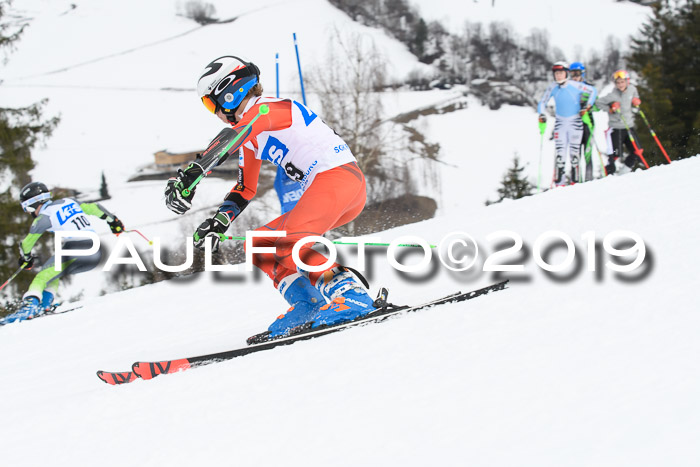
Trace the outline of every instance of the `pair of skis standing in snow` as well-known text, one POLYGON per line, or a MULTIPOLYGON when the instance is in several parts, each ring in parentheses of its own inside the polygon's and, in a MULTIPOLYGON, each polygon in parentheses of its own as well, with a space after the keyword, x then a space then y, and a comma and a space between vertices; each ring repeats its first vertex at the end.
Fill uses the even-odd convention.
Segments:
MULTIPOLYGON (((294 208, 258 229, 262 231, 286 231, 285 237, 257 238, 254 247, 275 247, 275 253, 255 254, 253 263, 268 275, 290 306, 287 312, 279 316, 269 327, 269 337, 284 336, 292 329, 308 323, 315 327, 351 321, 375 310, 374 300, 352 272, 338 263, 314 272, 298 270, 292 258, 292 250, 297 241, 307 236, 320 236, 355 219, 363 209, 366 199, 365 178, 347 144, 313 112, 303 105, 293 100, 263 97, 258 67, 235 56, 223 56, 208 64, 198 81, 197 91, 205 107, 231 128, 222 131, 202 157, 168 180, 165 193, 167 207, 178 214, 183 214, 190 209, 197 185, 211 170, 233 153, 239 156, 238 182, 226 196, 215 214, 200 225, 194 234, 194 245, 203 250, 207 241, 211 241, 213 251, 217 250, 226 230, 247 206, 256 193, 260 168, 263 161, 269 161, 282 168, 290 179, 298 183, 304 191, 294 208), (224 151, 208 150, 224 146, 224 151)), ((44 185, 33 183, 24 188, 21 197, 24 210, 38 216, 32 228, 39 225, 46 231, 92 229, 84 214, 94 214, 108 221, 116 234, 124 228, 117 218, 99 205, 80 205, 69 198, 50 203, 50 194, 44 185), (80 220, 72 229, 72 217, 80 220), (52 221, 48 225, 43 219, 51 216, 52 221), (32 191, 39 185, 38 193, 32 191)), ((62 273, 45 278, 33 284, 16 319, 23 319, 39 313, 45 303, 41 293, 48 293, 47 282, 58 284, 58 276, 92 269, 99 261, 99 253, 88 259, 68 258, 68 265, 62 273)), ((328 264, 327 258, 306 243, 298 253, 304 264, 314 266, 328 264)), ((20 264, 32 266, 28 256, 36 239, 30 244, 24 239, 20 264)))
POLYGON ((553 184, 559 186, 593 179, 592 142, 597 147, 595 143, 593 120, 590 112, 598 110, 606 110, 610 112, 609 124, 610 129, 606 131, 608 164, 604 168, 606 174, 613 174, 616 170, 615 161, 622 156, 623 144, 628 148, 629 155, 624 161, 624 167, 631 170, 643 156, 633 128, 634 124, 633 113, 641 103, 636 87, 630 83, 629 73, 623 69, 613 73, 616 89, 606 96, 597 99, 597 89, 585 80, 585 66, 580 62, 575 62, 570 65, 564 62, 557 62, 552 67, 554 81, 547 89, 538 104, 540 131, 543 135, 546 125, 545 105, 553 98, 556 106, 556 117, 553 135, 556 149, 553 184), (585 177, 580 173, 581 151, 583 146, 586 163, 585 177), (571 171, 568 181, 565 173, 567 150, 569 155, 571 171))

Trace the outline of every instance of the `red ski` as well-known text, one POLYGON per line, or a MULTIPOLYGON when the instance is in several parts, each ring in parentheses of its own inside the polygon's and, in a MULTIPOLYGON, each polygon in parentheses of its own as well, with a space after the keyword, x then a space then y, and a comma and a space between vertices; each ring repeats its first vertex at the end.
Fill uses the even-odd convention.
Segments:
POLYGON ((466 301, 489 293, 504 290, 508 280, 469 292, 458 292, 415 307, 388 305, 356 320, 336 325, 312 328, 308 325, 301 326, 296 333, 289 336, 277 338, 269 338, 267 332, 252 336, 248 341, 250 345, 232 350, 193 357, 154 362, 137 362, 133 364, 131 372, 114 373, 101 371, 97 372, 99 378, 111 385, 118 385, 132 382, 139 378, 148 380, 160 375, 175 373, 199 366, 231 359, 293 343, 322 336, 365 324, 380 322, 403 313, 413 312, 430 308, 437 305, 466 301))
POLYGON ((131 371, 127 372, 112 372, 98 371, 97 376, 103 381, 108 384, 112 385, 116 385, 128 383, 134 381, 139 377, 131 371))

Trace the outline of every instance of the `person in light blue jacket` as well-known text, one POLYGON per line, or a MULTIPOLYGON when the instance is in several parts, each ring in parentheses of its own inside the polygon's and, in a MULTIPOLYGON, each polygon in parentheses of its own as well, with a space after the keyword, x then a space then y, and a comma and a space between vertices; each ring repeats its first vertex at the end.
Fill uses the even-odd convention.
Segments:
POLYGON ((571 169, 569 181, 573 184, 579 180, 580 160, 579 156, 583 133, 583 123, 581 118, 594 104, 598 93, 594 87, 580 82, 569 80, 569 68, 566 62, 556 62, 552 67, 554 81, 547 89, 538 104, 539 122, 546 122, 545 107, 552 97, 555 102, 556 115, 554 133, 556 151, 555 156, 555 163, 554 184, 558 186, 568 184, 565 176, 567 148, 569 154, 571 169), (588 99, 584 97, 582 102, 583 95, 588 93, 588 99))

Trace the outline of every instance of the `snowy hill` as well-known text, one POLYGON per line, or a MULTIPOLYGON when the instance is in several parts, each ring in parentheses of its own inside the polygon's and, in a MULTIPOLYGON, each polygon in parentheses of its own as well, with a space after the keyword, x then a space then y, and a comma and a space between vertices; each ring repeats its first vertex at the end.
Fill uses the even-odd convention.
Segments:
MULTIPOLYGON (((412 70, 427 69, 403 45, 377 29, 368 28, 352 21, 324 0, 260 1, 252 5, 214 0, 218 19, 234 21, 201 26, 181 15, 182 3, 170 0, 140 1, 25 0, 13 4, 18 16, 28 19, 28 26, 3 70, 0 98, 6 106, 26 105, 48 97, 47 115, 61 115, 62 121, 45 148, 34 151, 37 167, 32 175, 51 184, 63 184, 87 191, 98 188, 103 170, 115 192, 126 189, 123 184, 139 167, 153 161, 153 153, 160 150, 189 151, 203 148, 222 126, 204 110, 192 90, 199 73, 211 58, 234 53, 254 61, 262 69, 261 81, 269 95, 275 92, 275 53, 280 55, 281 95, 301 98, 291 33, 298 33, 302 65, 307 72, 314 65, 322 66, 327 55, 328 36, 334 28, 370 36, 387 60, 390 81, 404 79, 412 70), (53 180, 59 172, 62 180, 53 180), (65 170, 77 166, 81 170, 65 170)), ((534 25, 554 31, 581 22, 577 2, 549 0, 536 3, 542 20, 534 23, 520 9, 520 2, 503 0, 491 8, 488 2, 455 2, 426 4, 422 1, 414 2, 428 19, 449 17, 456 26, 467 20, 489 22, 499 18, 512 24, 517 32, 525 36, 534 25)), ((638 27, 648 8, 609 0, 596 0, 594 11, 600 22, 623 16, 609 32, 623 40, 638 27)), ((388 97, 387 117, 446 99, 430 93, 403 93, 388 97)), ((537 154, 538 142, 536 135, 510 145, 503 158, 498 175, 491 180, 489 192, 494 190, 514 151, 537 154)), ((571 33, 567 43, 583 47, 589 40, 571 33)), ((444 135, 427 135, 442 144, 444 135)), ((554 41, 563 41, 565 36, 557 31, 554 41)), ((523 120, 517 126, 527 129, 530 125, 523 120)))
MULTIPOLYGON (((692 201, 699 199, 700 157, 486 207, 516 152, 528 166, 530 178, 551 174, 553 143, 545 139, 541 164, 535 109, 505 106, 494 112, 459 90, 415 92, 403 89, 383 95, 387 119, 405 112, 458 102, 463 108, 447 113, 427 113, 413 122, 433 142, 440 142, 439 187, 426 182, 417 192, 439 202, 436 219, 375 234, 387 242, 409 234, 437 245, 452 232, 466 232, 479 242, 479 259, 469 272, 453 273, 436 260, 419 272, 403 276, 389 266, 384 249, 373 249, 366 272, 373 290, 386 285, 395 303, 419 303, 458 290, 472 290, 500 279, 504 275, 483 271, 486 258, 509 246, 504 230, 520 235, 525 247, 497 262, 524 265, 504 292, 181 373, 117 387, 106 386, 94 375, 97 370, 126 371, 134 361, 178 358, 237 348, 251 335, 264 330, 287 305, 259 273, 205 273, 101 296, 108 276, 100 271, 82 274, 60 293, 64 300, 82 293, 81 308, 65 314, 0 327, 0 465, 25 466, 124 465, 316 465, 635 466, 694 466, 700 464, 699 341, 695 270, 700 258, 696 245, 700 216, 692 201), (630 273, 612 272, 604 241, 614 231, 631 232, 643 240, 647 252, 640 269, 630 273), (558 230, 576 244, 573 265, 549 275, 534 260, 539 238, 558 230)), ((219 19, 233 21, 201 27, 179 15, 178 2, 23 0, 13 4, 31 22, 3 70, 0 97, 4 106, 24 105, 49 97, 48 115, 61 114, 62 122, 45 147, 35 152, 35 180, 94 191, 104 170, 113 198, 106 202, 127 224, 168 245, 179 245, 232 185, 230 180, 209 179, 198 188, 194 211, 179 219, 162 205, 162 181, 126 182, 137 167, 151 162, 156 151, 201 149, 221 127, 203 108, 192 91, 200 69, 212 58, 233 52, 257 62, 268 94, 274 93, 274 54, 280 53, 282 95, 300 98, 291 33, 297 32, 304 69, 324 61, 328 31, 334 27, 370 34, 386 54, 392 78, 400 79, 421 65, 402 45, 379 31, 359 25, 322 0, 235 2, 214 1, 219 19)), ((589 45, 570 32, 583 23, 600 30, 586 36, 596 48, 609 32, 623 40, 637 28, 648 8, 611 0, 588 1, 584 15, 578 2, 452 1, 416 1, 426 19, 446 20, 454 31, 465 21, 509 21, 522 36, 533 27, 545 28, 568 55, 589 45)), ((278 209, 275 198, 256 199, 244 215, 265 217, 278 209)), ((564 248, 544 254, 550 265, 566 261, 564 248)), ((359 266, 354 247, 341 247, 350 266, 359 266)), ((100 224, 101 241, 113 247, 116 239, 100 224)), ((415 251, 403 260, 412 265, 421 259, 415 251)), ((141 252, 148 246, 133 236, 141 252)))
POLYGON ((26 0, 15 7, 32 20, 3 72, 0 96, 6 105, 26 105, 44 97, 50 98, 47 114, 61 114, 62 122, 45 150, 37 151, 35 177, 46 179, 64 171, 62 183, 85 189, 98 186, 102 170, 111 183, 122 183, 135 173, 137 167, 152 162, 154 152, 164 149, 183 151, 202 149, 218 132, 223 124, 203 110, 194 92, 195 83, 205 65, 216 57, 233 54, 252 60, 262 69, 261 82, 272 96, 275 91, 275 54, 280 53, 280 86, 282 95, 301 98, 292 35, 298 33, 302 58, 305 64, 320 62, 326 54, 327 37, 333 28, 349 29, 370 35, 392 61, 388 69, 393 78, 404 77, 411 69, 424 67, 403 45, 387 37, 380 31, 358 25, 323 0, 309 0, 286 2, 264 1, 249 5, 222 1, 214 2, 220 19, 237 18, 233 22, 203 26, 178 15, 178 3, 170 0, 110 2, 26 0), (80 172, 65 171, 65 166, 81 166, 80 172), (49 50, 45 45, 49 36, 53 44, 49 50))
MULTIPOLYGON (((86 300, 81 310, 0 328, 0 400, 4 400, 0 430, 2 465, 154 465, 337 465, 622 466, 697 465, 700 460, 696 439, 700 435, 698 307, 694 269, 700 258, 693 239, 700 228, 700 215, 692 204, 678 201, 698 198, 699 157, 621 177, 614 177, 472 211, 462 217, 446 216, 379 234, 386 242, 410 233, 434 242, 453 231, 468 231, 484 248, 474 274, 455 275, 442 266, 413 282, 401 277, 377 254, 370 275, 373 286, 387 285, 395 302, 417 302, 459 289, 472 289, 496 279, 479 270, 492 247, 488 234, 505 229, 521 234, 529 253, 506 259, 526 266, 505 291, 457 304, 149 381, 111 388, 97 379, 95 370, 127 370, 133 361, 185 357, 242 346, 246 337, 264 329, 285 306, 266 281, 242 274, 214 278, 206 272, 188 281, 162 283, 86 300), (599 241, 614 230, 629 230, 643 238, 648 255, 638 272, 617 275, 604 265, 610 256, 601 252, 599 273, 589 271, 583 234, 592 229, 599 241), (573 239, 580 268, 546 276, 533 260, 534 241, 548 230, 561 230, 573 239)), ((564 260, 560 249, 547 260, 554 265, 564 260)))
MULTIPOLYGON (((221 23, 201 26, 181 15, 182 3, 169 0, 110 2, 103 1, 25 0, 13 3, 15 14, 29 24, 3 70, 0 98, 5 106, 21 106, 48 97, 47 116, 60 115, 62 121, 46 145, 32 153, 37 165, 31 176, 52 186, 68 186, 84 192, 95 192, 104 172, 113 198, 106 203, 131 229, 139 229, 150 237, 160 236, 164 243, 182 242, 201 221, 201 214, 217 206, 231 182, 213 179, 199 187, 196 204, 200 211, 180 219, 162 206, 163 182, 126 183, 140 167, 153 163, 153 153, 160 150, 187 151, 201 149, 221 129, 221 123, 204 110, 192 90, 202 66, 216 56, 234 53, 255 61, 262 69, 261 81, 270 95, 275 91, 274 54, 280 53, 280 94, 300 99, 292 32, 298 35, 302 65, 306 71, 324 63, 329 35, 334 28, 371 36, 386 59, 391 79, 402 79, 415 69, 426 68, 403 45, 377 29, 361 26, 323 0, 263 1, 251 5, 213 0, 221 23)), ((471 97, 463 97, 464 89, 418 92, 403 90, 382 95, 387 119, 417 109, 459 102, 467 106, 455 112, 426 115, 413 122, 431 143, 441 144, 440 161, 429 168, 437 175, 416 187, 416 194, 435 198, 441 215, 459 215, 465 210, 478 209, 488 199, 492 199, 503 175, 516 153, 527 166, 533 182, 541 171, 545 181, 553 163, 553 142, 545 139, 541 156, 534 109, 506 106, 493 112, 471 97)), ((428 5, 416 2, 427 19, 442 18, 448 12, 454 24, 467 20, 489 22, 497 17, 512 24, 517 32, 525 35, 533 25, 527 15, 517 14, 519 6, 499 1, 492 9, 487 2, 428 5)), ((622 39, 641 22, 640 11, 648 10, 633 4, 599 0, 595 4, 602 21, 613 13, 625 17, 612 32, 622 39)), ((578 24, 577 3, 549 0, 536 3, 559 19, 537 23, 548 30, 567 21, 578 24)), ((85 277, 66 288, 63 297, 95 296, 112 290, 101 278, 85 277)), ((279 209, 274 195, 254 201, 261 221, 266 221, 279 209)), ((115 243, 104 225, 99 225, 105 244, 115 243)), ((316 97, 307 91, 309 100, 318 112, 316 97)), ((602 145, 604 124, 600 122, 598 140, 602 145)), ((414 168, 416 174, 425 174, 425 166, 414 168)), ((572 43, 578 44, 579 35, 570 35, 572 43)))

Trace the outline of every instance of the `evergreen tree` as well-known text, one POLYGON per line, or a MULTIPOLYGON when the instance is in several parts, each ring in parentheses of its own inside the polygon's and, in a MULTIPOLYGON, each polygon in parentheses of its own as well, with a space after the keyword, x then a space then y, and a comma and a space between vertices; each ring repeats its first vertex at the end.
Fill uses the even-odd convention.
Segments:
POLYGON ((422 58, 425 52, 425 42, 428 38, 428 28, 424 20, 421 18, 418 22, 416 26, 414 34, 415 34, 411 50, 419 59, 422 58))
MULTIPOLYGON (((34 166, 31 156, 31 149, 44 138, 50 135, 58 122, 58 118, 44 119, 42 111, 46 103, 45 100, 24 108, 0 108, 0 220, 0 281, 4 283, 18 267, 18 244, 28 231, 32 219, 22 211, 19 202, 19 189, 30 180, 29 172, 34 166)), ((0 0, 0 48, 6 55, 22 32, 24 26, 18 26, 3 20, 11 2, 7 0, 0 0)), ((11 283, 2 290, 2 296, 6 298, 10 296, 10 292, 24 291, 34 276, 25 273, 20 275, 11 283)), ((0 315, 6 307, 0 305, 0 315)))
POLYGON ((507 171, 502 180, 502 185, 497 191, 499 199, 493 202, 487 200, 485 204, 488 205, 499 203, 505 199, 519 199, 531 195, 534 187, 524 175, 525 167, 520 165, 519 157, 515 154, 513 161, 513 165, 507 171))
POLYGON ((99 190, 101 200, 105 200, 111 198, 111 197, 108 190, 106 179, 103 171, 101 175, 101 179, 100 192, 99 190))
MULTIPOLYGON (((687 157, 700 153, 700 63, 697 58, 700 47, 700 4, 695 0, 665 1, 652 4, 653 14, 641 28, 639 35, 633 41, 632 52, 627 58, 631 68, 639 72, 641 79, 638 87, 642 103, 641 107, 668 153, 672 159, 687 157)), ((666 162, 641 117, 637 117, 636 124, 649 164, 657 164, 666 162)))

